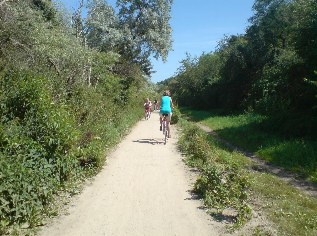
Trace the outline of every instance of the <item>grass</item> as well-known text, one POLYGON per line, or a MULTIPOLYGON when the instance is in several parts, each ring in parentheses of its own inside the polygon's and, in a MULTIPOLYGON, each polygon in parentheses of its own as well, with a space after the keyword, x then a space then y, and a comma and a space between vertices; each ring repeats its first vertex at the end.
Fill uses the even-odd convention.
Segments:
POLYGON ((228 218, 231 218, 232 228, 239 228, 251 218, 251 209, 248 204, 248 189, 249 184, 246 177, 245 172, 242 167, 248 165, 248 160, 241 158, 237 158, 236 153, 231 153, 234 155, 230 155, 222 150, 214 148, 210 143, 209 137, 204 132, 194 125, 191 125, 185 122, 181 122, 182 130, 182 134, 178 143, 180 150, 188 157, 184 160, 189 166, 197 168, 200 172, 199 177, 196 181, 194 188, 194 192, 204 200, 205 206, 209 209, 209 213, 214 217, 219 219, 229 217, 224 211, 225 209, 235 212, 228 218))
POLYGON ((218 133, 218 135, 224 139, 248 151, 254 152, 257 156, 270 163, 277 166, 282 167, 286 170, 296 173, 302 178, 317 184, 317 140, 310 140, 302 138, 294 138, 284 137, 279 133, 275 132, 274 128, 268 128, 271 121, 266 117, 260 115, 248 113, 249 114, 223 115, 218 111, 214 112, 198 111, 186 109, 182 109, 182 112, 191 118, 192 120, 200 122, 218 133))
POLYGON ((252 173, 250 176, 251 188, 256 196, 260 198, 262 203, 262 207, 261 211, 265 213, 270 220, 275 224, 279 233, 278 235, 317 235, 317 199, 312 197, 307 196, 294 188, 281 181, 276 177, 266 173, 252 173))
MULTIPOLYGON (((259 222, 259 224, 255 224, 248 232, 253 232, 252 235, 283 235, 310 236, 317 235, 317 199, 313 197, 308 196, 274 176, 270 174, 261 172, 252 167, 255 165, 251 160, 240 153, 228 149, 221 143, 214 138, 210 136, 207 139, 210 146, 212 148, 213 158, 212 162, 219 161, 229 166, 233 164, 244 170, 247 174, 248 182, 250 183, 249 202, 252 208, 258 212, 258 214, 264 215, 268 222, 259 222)), ((191 160, 193 156, 187 157, 191 160)), ((196 149, 195 147, 191 147, 191 149, 196 149)))

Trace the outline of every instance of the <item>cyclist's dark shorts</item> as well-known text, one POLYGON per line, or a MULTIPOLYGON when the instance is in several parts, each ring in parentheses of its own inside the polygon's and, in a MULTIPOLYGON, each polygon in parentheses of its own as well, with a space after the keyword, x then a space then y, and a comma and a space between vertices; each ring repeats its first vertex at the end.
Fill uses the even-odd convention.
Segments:
POLYGON ((159 113, 160 117, 164 118, 163 117, 163 115, 167 115, 166 118, 168 121, 172 121, 171 120, 172 113, 164 113, 166 112, 162 113, 160 111, 160 115, 159 113))

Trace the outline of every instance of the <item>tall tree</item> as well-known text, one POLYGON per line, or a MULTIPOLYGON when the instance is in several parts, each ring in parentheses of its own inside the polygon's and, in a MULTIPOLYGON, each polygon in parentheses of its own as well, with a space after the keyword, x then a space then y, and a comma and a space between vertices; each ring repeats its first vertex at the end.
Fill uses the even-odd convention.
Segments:
POLYGON ((54 21, 56 18, 56 13, 57 13, 55 8, 54 7, 52 3, 52 0, 32 0, 33 5, 39 10, 43 12, 42 13, 45 19, 49 21, 54 21))
POLYGON ((147 73, 150 73, 149 68, 145 68, 148 63, 148 59, 152 54, 156 59, 161 58, 165 61, 172 45, 171 34, 172 30, 169 23, 172 0, 117 0, 117 6, 119 10, 119 18, 120 24, 125 33, 125 39, 121 47, 121 54, 125 55, 126 58, 131 59, 144 66, 143 70, 147 73))
POLYGON ((118 18, 115 13, 114 9, 104 0, 89 0, 88 3, 88 15, 86 25, 87 29, 86 30, 86 34, 88 45, 91 47, 93 47, 105 52, 112 51, 116 51, 117 46, 120 44, 123 39, 123 32, 120 27, 118 18))
POLYGON ((85 30, 84 21, 82 17, 82 12, 84 4, 84 1, 82 0, 80 0, 79 6, 77 10, 73 13, 72 18, 72 27, 74 28, 75 32, 76 38, 82 38, 85 43, 85 30))
POLYGON ((276 111, 284 110, 286 114, 291 110, 298 112, 309 109, 312 105, 312 90, 311 85, 306 83, 304 77, 314 78, 314 71, 316 67, 313 61, 316 56, 316 24, 317 20, 316 13, 316 0, 257 0, 254 5, 255 14, 251 19, 252 26, 247 30, 247 37, 255 60, 254 67, 257 72, 257 80, 254 86, 253 97, 262 107, 265 111, 276 113, 276 111))

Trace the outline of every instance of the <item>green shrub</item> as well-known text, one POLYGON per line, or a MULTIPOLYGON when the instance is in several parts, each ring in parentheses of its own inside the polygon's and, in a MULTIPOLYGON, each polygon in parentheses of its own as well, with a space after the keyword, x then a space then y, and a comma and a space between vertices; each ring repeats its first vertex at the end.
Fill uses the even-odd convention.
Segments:
POLYGON ((239 169, 233 166, 227 166, 216 164, 209 164, 202 167, 202 172, 200 177, 196 181, 194 189, 196 193, 203 197, 205 205, 220 212, 221 212, 225 209, 233 209, 237 212, 236 217, 236 221, 237 225, 241 225, 251 218, 251 209, 248 205, 248 196, 247 191, 249 187, 249 183, 245 175, 241 173, 239 169))
POLYGON ((200 170, 200 176, 196 181, 194 189, 197 194, 203 198, 206 206, 212 211, 216 210, 217 214, 222 212, 225 209, 232 209, 236 212, 235 217, 235 226, 240 226, 247 222, 251 217, 251 209, 248 204, 249 200, 248 196, 249 186, 250 185, 246 174, 242 170, 239 164, 237 163, 228 156, 221 156, 210 143, 206 134, 197 127, 182 121, 182 134, 179 143, 180 150, 185 153, 187 157, 186 160, 189 165, 194 166, 200 170))
POLYGON ((1 156, 0 163, 0 176, 1 180, 0 199, 1 203, 0 214, 1 227, 14 224, 22 224, 26 222, 28 226, 32 227, 41 223, 43 211, 52 197, 52 194, 58 190, 63 184, 67 180, 78 171, 78 163, 73 153, 73 147, 76 142, 77 134, 74 127, 74 120, 63 104, 55 104, 50 94, 49 85, 49 81, 26 72, 20 73, 14 73, 12 72, 0 80, 0 88, 3 95, 0 100, 1 108, 2 121, 0 132, 0 151, 1 156))
POLYGON ((178 108, 175 107, 173 110, 173 113, 171 119, 171 124, 177 124, 179 120, 180 116, 180 110, 179 112, 178 108))

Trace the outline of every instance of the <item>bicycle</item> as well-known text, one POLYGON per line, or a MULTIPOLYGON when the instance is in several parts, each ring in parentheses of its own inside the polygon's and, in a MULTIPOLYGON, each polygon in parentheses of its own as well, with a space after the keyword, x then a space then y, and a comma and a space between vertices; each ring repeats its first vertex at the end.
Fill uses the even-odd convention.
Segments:
POLYGON ((168 135, 168 127, 167 122, 168 124, 167 118, 168 114, 162 114, 163 118, 162 119, 162 127, 164 138, 164 144, 165 146, 167 141, 168 135))
POLYGON ((150 117, 150 113, 149 109, 145 109, 145 120, 148 120, 150 117))

